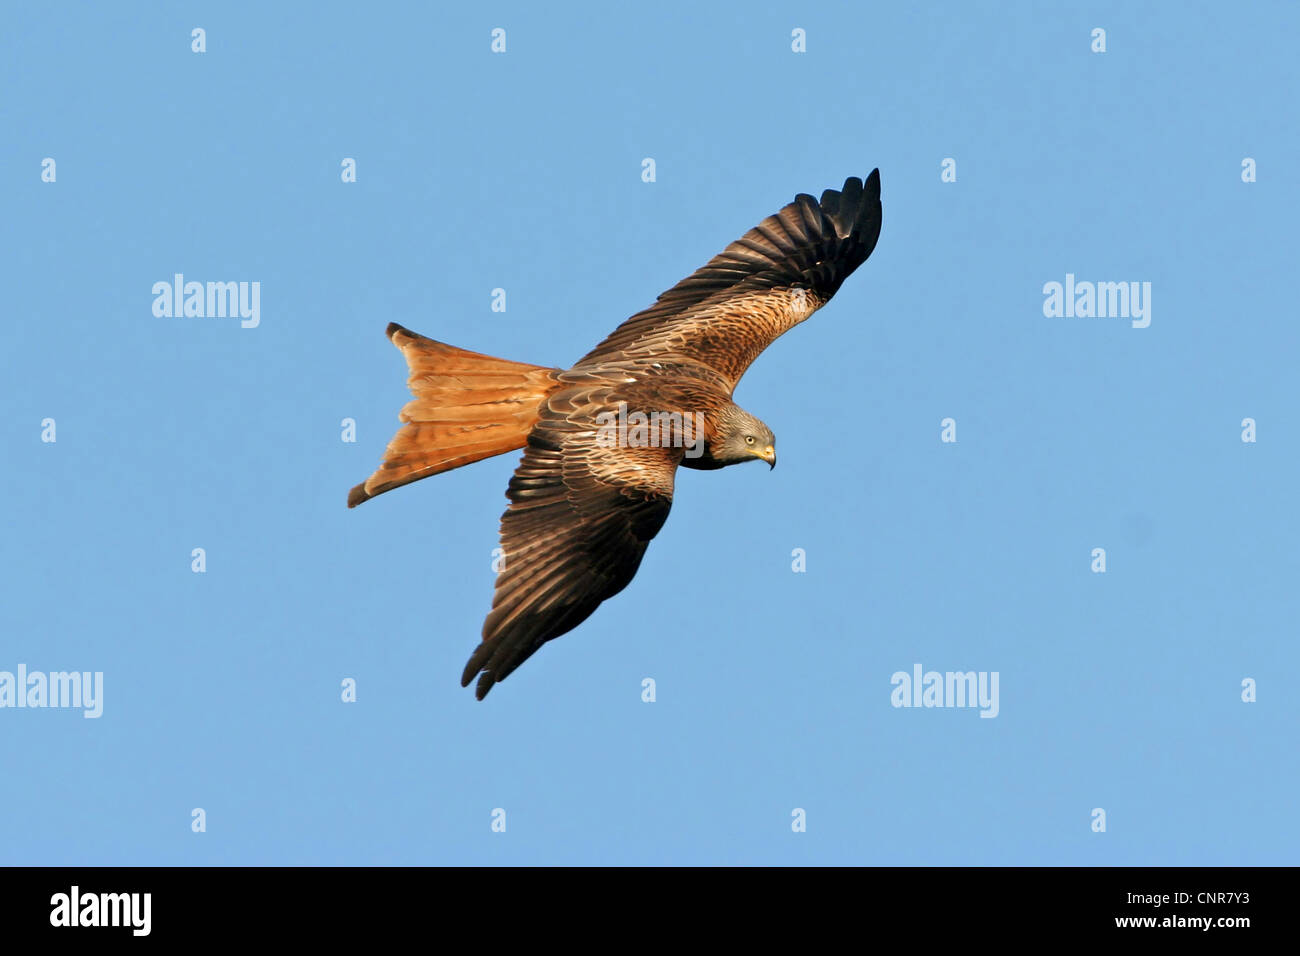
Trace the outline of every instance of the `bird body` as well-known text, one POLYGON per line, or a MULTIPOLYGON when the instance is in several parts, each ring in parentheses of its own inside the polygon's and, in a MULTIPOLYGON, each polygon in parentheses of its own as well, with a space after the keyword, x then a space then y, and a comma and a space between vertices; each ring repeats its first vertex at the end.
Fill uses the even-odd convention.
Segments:
POLYGON ((409 363, 412 398, 399 414, 404 424, 389 444, 382 465, 348 495, 349 508, 401 485, 522 447, 525 453, 509 484, 500 533, 504 559, 481 640, 462 672, 463 686, 477 677, 476 696, 481 699, 545 643, 577 626, 632 580, 648 545, 668 517, 677 467, 711 470, 757 459, 776 465, 775 439, 769 427, 731 400, 743 372, 771 342, 823 306, 875 247, 881 225, 880 176, 876 170, 864 182, 853 177, 818 200, 804 193, 624 323, 567 370, 519 363, 458 349, 390 323, 387 334, 409 363))

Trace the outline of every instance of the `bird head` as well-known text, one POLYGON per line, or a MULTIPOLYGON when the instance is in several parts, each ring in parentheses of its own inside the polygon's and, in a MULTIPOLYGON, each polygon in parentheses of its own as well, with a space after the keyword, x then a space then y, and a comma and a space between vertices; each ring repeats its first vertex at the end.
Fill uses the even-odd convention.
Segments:
POLYGON ((775 438, 770 428, 756 417, 733 404, 727 407, 720 416, 715 434, 709 446, 709 455, 720 465, 729 465, 757 459, 767 462, 770 468, 774 468, 776 463, 775 438))

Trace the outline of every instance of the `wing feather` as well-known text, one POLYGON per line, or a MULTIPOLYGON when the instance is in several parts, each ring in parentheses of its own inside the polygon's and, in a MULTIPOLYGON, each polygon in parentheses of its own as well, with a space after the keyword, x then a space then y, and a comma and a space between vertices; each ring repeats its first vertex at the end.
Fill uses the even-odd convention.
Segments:
POLYGON ((660 295, 653 306, 629 318, 574 366, 574 371, 620 363, 625 365, 670 359, 693 361, 714 368, 733 388, 748 366, 771 342, 830 300, 846 278, 872 254, 881 228, 880 177, 877 169, 865 181, 850 177, 840 190, 825 190, 820 200, 802 193, 775 215, 766 218, 700 269, 660 295))
POLYGON ((670 509, 675 471, 683 449, 603 447, 598 440, 596 413, 610 408, 608 387, 574 387, 555 394, 548 402, 507 491, 510 502, 500 525, 505 567, 498 576, 492 609, 484 623, 482 641, 464 668, 462 686, 477 677, 476 696, 482 698, 545 643, 577 626, 633 579, 649 542, 662 526, 670 509))

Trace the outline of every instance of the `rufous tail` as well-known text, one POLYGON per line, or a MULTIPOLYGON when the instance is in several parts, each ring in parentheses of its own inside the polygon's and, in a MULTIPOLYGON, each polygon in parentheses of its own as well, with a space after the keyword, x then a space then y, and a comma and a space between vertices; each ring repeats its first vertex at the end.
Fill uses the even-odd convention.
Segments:
POLYGON ((560 370, 500 359, 450 346, 391 323, 386 329, 390 340, 401 350, 410 368, 408 385, 414 397, 399 413, 403 425, 388 445, 382 464, 367 480, 351 489, 347 502, 349 508, 399 486, 479 460, 522 448, 539 416, 540 403, 559 385, 555 376, 560 370))

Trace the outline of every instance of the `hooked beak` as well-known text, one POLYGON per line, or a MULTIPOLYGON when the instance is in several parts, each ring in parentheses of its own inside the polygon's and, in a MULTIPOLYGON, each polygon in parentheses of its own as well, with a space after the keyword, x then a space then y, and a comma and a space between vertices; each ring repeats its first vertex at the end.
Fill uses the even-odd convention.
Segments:
POLYGON ((774 469, 776 462, 776 455, 774 446, 768 445, 762 449, 753 452, 754 455, 769 464, 769 470, 774 469))

